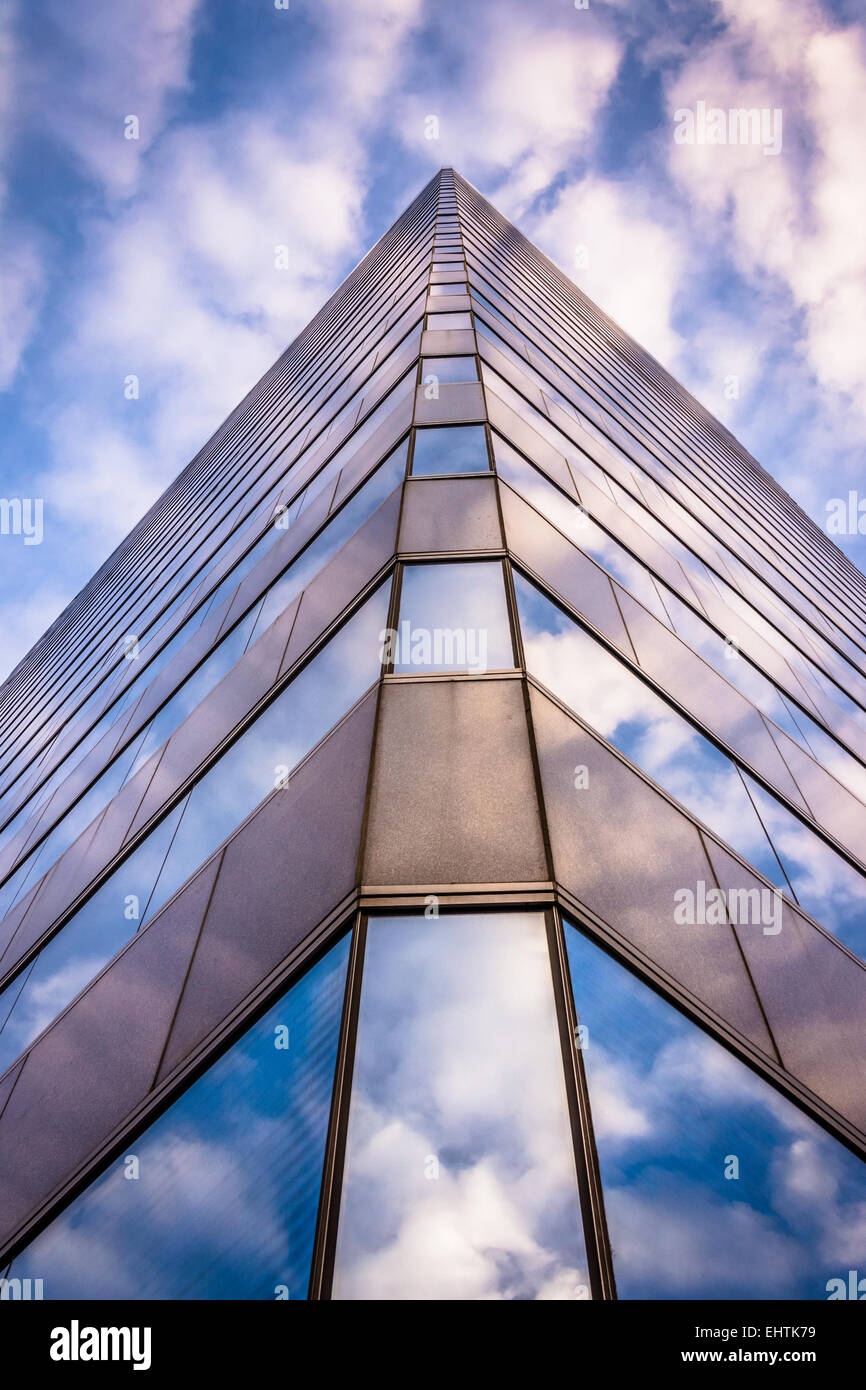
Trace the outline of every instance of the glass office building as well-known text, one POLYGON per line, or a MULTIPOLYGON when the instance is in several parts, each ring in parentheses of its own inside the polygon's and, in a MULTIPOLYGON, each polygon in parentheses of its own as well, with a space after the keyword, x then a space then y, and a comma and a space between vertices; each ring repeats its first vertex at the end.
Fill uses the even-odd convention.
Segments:
POLYGON ((6 1298, 313 1299, 828 1299, 866 1271, 866 580, 722 426, 451 169, 425 188, 10 676, 0 691, 0 1268, 6 1298))

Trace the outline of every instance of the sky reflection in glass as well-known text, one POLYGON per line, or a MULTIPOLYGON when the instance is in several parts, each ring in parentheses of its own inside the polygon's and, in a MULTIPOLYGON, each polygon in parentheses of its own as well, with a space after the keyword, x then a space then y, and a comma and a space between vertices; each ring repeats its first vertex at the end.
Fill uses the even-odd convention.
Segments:
POLYGON ((572 1146, 543 914, 520 912, 426 918, 415 916, 371 919, 368 927, 333 1296, 348 1299, 575 1299, 589 1296, 572 1146))
POLYGON ((486 670, 512 668, 514 661, 502 569, 499 562, 473 562, 406 565, 403 572, 397 649, 394 653, 394 670, 400 672, 467 670, 482 674, 486 670))
POLYGON ((484 427, 480 425, 428 427, 415 431, 412 471, 413 476, 426 476, 489 471, 490 467, 484 427))
POLYGON ((43 1279, 46 1299, 305 1299, 307 1292, 349 945, 346 936, 216 1063, 12 1263, 11 1277, 43 1279), (130 1154, 138 1161, 138 1177, 126 1177, 130 1154))
POLYGON ((827 1282, 862 1264, 866 1237, 866 1167, 797 1108, 571 925, 566 923, 566 942, 578 1019, 587 1030, 584 1057, 619 1298, 637 1299, 827 1299, 827 1282))
POLYGON ((527 667, 552 692, 779 887, 789 888, 735 764, 613 655, 519 574, 514 575, 527 667))

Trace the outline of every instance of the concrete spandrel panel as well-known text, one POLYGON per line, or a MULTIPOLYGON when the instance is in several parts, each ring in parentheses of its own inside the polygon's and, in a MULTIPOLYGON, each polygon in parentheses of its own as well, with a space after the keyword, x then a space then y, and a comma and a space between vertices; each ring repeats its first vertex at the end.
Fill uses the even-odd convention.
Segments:
POLYGON ((218 869, 217 856, 150 925, 146 927, 28 1051, 25 1067, 0 1118, 0 1245, 10 1238, 20 1223, 45 1202, 111 1134, 151 1090, 196 939, 218 869))
POLYGON ((0 1079, 0 1119, 7 1104, 27 1058, 23 1056, 9 1067, 0 1079))
POLYGON ((535 688, 531 688, 531 705, 556 879, 564 888, 660 969, 763 1051, 775 1055, 732 928, 726 921, 701 920, 701 887, 712 883, 711 869, 696 827, 598 739, 587 732, 535 688), (689 914, 687 893, 694 893, 695 913, 689 914))
POLYGON ((442 384, 436 396, 428 398, 426 386, 419 386, 416 391, 415 406, 415 425, 475 422, 484 420, 486 415, 482 387, 478 381, 458 384, 442 384))
POLYGON ((548 879, 530 750, 521 681, 490 679, 386 682, 383 694, 362 879, 367 884, 525 883, 548 879))
POLYGON ((736 913, 749 912, 749 920, 736 929, 784 1066, 816 1095, 866 1133, 866 1034, 862 1025, 866 1006, 866 969, 723 849, 708 838, 708 849, 719 884, 729 902, 736 900, 736 913), (760 922, 751 920, 759 912, 760 922))
POLYGON ((164 1076, 215 1029, 304 939, 355 886, 376 703, 375 689, 360 703, 291 778, 287 787, 275 793, 226 845, 220 876, 184 989, 161 1070, 164 1076))
POLYGON ((415 478, 407 481, 401 518, 399 548, 403 554, 492 549, 500 549, 503 545, 493 478, 415 478))

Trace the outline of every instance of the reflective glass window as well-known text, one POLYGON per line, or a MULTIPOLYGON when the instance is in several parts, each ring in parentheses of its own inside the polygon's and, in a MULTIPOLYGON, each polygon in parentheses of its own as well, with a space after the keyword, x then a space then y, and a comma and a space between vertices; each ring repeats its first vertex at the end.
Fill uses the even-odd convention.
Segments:
POLYGON ((374 918, 368 923, 332 1296, 349 1299, 565 1299, 589 1297, 585 1250, 544 920, 540 913, 374 918))
POLYGON ((467 287, 465 281, 458 281, 460 282, 432 284, 428 287, 430 296, 448 296, 463 295, 467 293, 467 287))
POLYGON ((244 1300, 305 1299, 307 1294, 349 946, 347 936, 314 966, 139 1138, 13 1261, 7 1277, 42 1279, 45 1299, 173 1299, 244 1300), (136 1161, 135 1177, 130 1177, 130 1157, 136 1161))
POLYGON ((513 667, 514 661, 502 569, 498 562, 465 562, 457 563, 406 565, 403 571, 399 625, 393 639, 391 655, 396 672, 467 670, 477 674, 487 670, 513 667))
POLYGON ((456 425, 452 426, 420 428, 415 431, 413 456, 411 470, 413 475, 422 476, 489 471, 490 467, 485 431, 483 425, 456 425))
POLYGON ((268 590, 257 621, 254 637, 258 638, 284 610, 343 544, 348 541, 405 476, 408 441, 404 441, 334 517, 327 526, 268 590))
POLYGON ((478 380, 476 359, 472 356, 460 356, 456 357, 442 356, 422 359, 421 379, 423 383, 429 384, 432 377, 438 384, 450 384, 470 382, 478 380))
POLYGON ((862 1264, 864 1214, 866 1210, 866 1167, 794 1105, 567 922, 566 943, 585 1066, 618 1296, 629 1299, 827 1299, 837 1278, 847 1284, 849 1268, 862 1264))
POLYGON ((462 330, 470 330, 472 326, 472 318, 470 312, 461 312, 457 313, 432 313, 427 316, 427 329, 432 331, 443 330, 457 331, 462 330))
MULTIPOLYGON (((14 890, 5 885, 0 900, 3 912, 45 872, 125 784, 241 658, 254 634, 256 640, 404 477, 408 444, 408 436, 267 592, 263 600, 252 607, 136 737, 131 746, 116 758, 89 791, 58 823, 37 852, 27 862, 26 873, 15 875, 14 890)), ((269 546, 282 532, 270 527, 267 536, 269 546)))

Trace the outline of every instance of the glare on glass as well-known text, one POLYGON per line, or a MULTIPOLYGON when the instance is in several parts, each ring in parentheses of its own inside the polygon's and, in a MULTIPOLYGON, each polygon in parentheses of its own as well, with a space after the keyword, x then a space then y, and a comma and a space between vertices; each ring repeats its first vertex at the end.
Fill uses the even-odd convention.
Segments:
POLYGON ((421 377, 422 383, 429 384, 432 378, 439 384, 452 384, 463 383, 478 380, 477 365, 475 356, 457 356, 426 357, 422 360, 421 377))
POLYGON ((582 1299, 590 1296, 572 1143, 543 914, 516 912, 484 915, 375 918, 368 924, 332 1296, 341 1299, 582 1299))
POLYGON ((427 318, 427 329, 431 331, 446 330, 456 331, 463 330, 470 330, 473 326, 470 312, 459 312, 457 313, 430 313, 427 318))
POLYGON ((483 425, 457 425, 416 429, 412 465, 412 475, 423 476, 459 473, 488 472, 490 467, 485 433, 483 425))
POLYGON ((402 672, 465 670, 479 674, 491 669, 511 668, 514 663, 502 569, 499 562, 464 562, 458 563, 407 565, 403 572, 399 623, 389 655, 395 671, 402 672))

